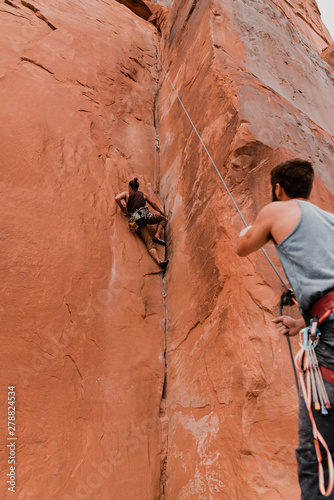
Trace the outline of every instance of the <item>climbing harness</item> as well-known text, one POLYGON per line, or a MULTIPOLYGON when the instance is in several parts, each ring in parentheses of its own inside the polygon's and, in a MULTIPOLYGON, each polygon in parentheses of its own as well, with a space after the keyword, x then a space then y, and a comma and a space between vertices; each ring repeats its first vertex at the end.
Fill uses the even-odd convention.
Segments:
MULTIPOLYGON (((311 314, 317 313, 311 320, 311 325, 305 328, 300 331, 300 349, 295 358, 295 365, 299 373, 300 384, 306 407, 311 421, 319 473, 319 487, 320 491, 323 496, 329 496, 333 490, 334 482, 334 469, 332 457, 325 440, 318 430, 315 421, 312 410, 312 400, 315 410, 320 411, 322 415, 326 416, 331 407, 323 379, 323 373, 333 375, 333 371, 319 365, 316 355, 316 348, 318 344, 321 333, 317 327, 334 311, 334 305, 333 301, 334 293, 332 292, 322 297, 311 309, 311 314), (319 442, 322 444, 327 454, 329 476, 327 489, 325 488, 324 479, 324 473, 322 463, 322 457, 319 442), (318 313, 322 316, 318 320, 318 313)), ((326 377, 326 379, 333 383, 334 381, 326 377)))
POLYGON ((144 220, 151 221, 155 218, 155 215, 149 211, 147 207, 141 207, 133 212, 130 216, 128 223, 129 227, 133 233, 136 233, 139 227, 139 224, 140 220, 144 220))
POLYGON ((128 219, 128 223, 130 230, 134 233, 136 233, 139 227, 139 225, 138 223, 141 218, 140 213, 139 215, 138 210, 137 210, 131 214, 129 220, 128 219))
POLYGON ((334 313, 334 291, 331 291, 325 295, 318 300, 311 309, 310 311, 311 317, 315 317, 320 318, 317 323, 319 324, 325 320, 333 311, 334 313))

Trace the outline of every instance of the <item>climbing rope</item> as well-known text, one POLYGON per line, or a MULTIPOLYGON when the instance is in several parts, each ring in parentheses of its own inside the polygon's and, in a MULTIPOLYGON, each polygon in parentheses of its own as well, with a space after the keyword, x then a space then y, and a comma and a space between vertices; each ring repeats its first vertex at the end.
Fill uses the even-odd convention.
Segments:
POLYGON ((154 107, 154 116, 155 142, 155 147, 154 170, 154 188, 153 193, 159 193, 159 191, 156 187, 157 172, 157 164, 159 164, 159 183, 160 181, 160 142, 157 127, 157 97, 159 89, 159 76, 157 58, 158 60, 157 48, 155 52, 155 57, 156 61, 155 63, 156 75, 155 79, 156 85, 155 83, 156 90, 155 88, 154 107))
MULTIPOLYGON (((231 200, 243 223, 247 228, 248 226, 240 210, 223 178, 218 169, 205 144, 195 125, 192 120, 183 103, 168 74, 159 56, 156 48, 152 42, 146 30, 142 27, 148 39, 165 74, 178 100, 194 130, 204 149, 208 157, 220 179, 227 193, 231 200)), ((262 247, 261 250, 276 274, 286 289, 288 290, 289 288, 266 252, 262 247)))
POLYGON ((156 84, 156 88, 154 102, 154 118, 155 140, 154 169, 154 184, 153 195, 156 194, 160 199, 164 206, 164 201, 160 193, 159 189, 157 189, 157 176, 159 180, 159 187, 160 185, 160 141, 157 126, 157 98, 159 87, 159 76, 157 60, 158 60, 157 48, 155 52, 156 61, 155 65, 156 71, 156 79, 155 77, 156 84), (157 174, 157 169, 158 171, 158 177, 157 174), (157 168, 158 165, 158 170, 157 168))
POLYGON ((334 469, 332 457, 326 442, 317 427, 312 410, 312 400, 313 398, 314 407, 317 411, 321 410, 321 415, 327 415, 328 411, 331 407, 319 367, 315 351, 320 333, 317 327, 318 322, 314 321, 311 326, 301 330, 300 335, 304 337, 300 344, 301 348, 295 358, 295 364, 299 374, 300 385, 305 403, 312 426, 315 449, 318 462, 319 484, 319 490, 323 496, 328 496, 332 494, 334 483, 334 469), (322 464, 322 457, 319 442, 323 445, 327 455, 328 469, 329 476, 327 490, 325 486, 324 472, 322 464))

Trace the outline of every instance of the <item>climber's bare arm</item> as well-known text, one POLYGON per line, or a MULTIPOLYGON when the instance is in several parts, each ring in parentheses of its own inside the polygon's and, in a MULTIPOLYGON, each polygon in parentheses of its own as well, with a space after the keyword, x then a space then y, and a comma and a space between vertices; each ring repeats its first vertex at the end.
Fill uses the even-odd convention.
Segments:
POLYGON ((259 213, 255 221, 254 225, 244 229, 240 234, 236 247, 236 253, 242 257, 249 255, 262 247, 271 239, 271 229, 273 216, 272 203, 263 208, 259 213))
POLYGON ((123 214, 127 215, 126 205, 129 197, 129 193, 127 191, 117 195, 115 198, 115 200, 119 207, 120 207, 123 214), (124 202, 124 203, 121 202, 125 201, 124 202))
POLYGON ((237 254, 243 257, 259 249, 271 239, 278 245, 287 237, 296 226, 300 220, 301 212, 300 207, 295 199, 288 199, 286 200, 273 202, 264 207, 259 213, 253 226, 245 229, 241 232, 237 244, 236 250, 237 254))
POLYGON ((151 207, 162 215, 165 216, 165 214, 162 208, 157 204, 151 200, 150 200, 146 194, 144 194, 145 200, 151 207))

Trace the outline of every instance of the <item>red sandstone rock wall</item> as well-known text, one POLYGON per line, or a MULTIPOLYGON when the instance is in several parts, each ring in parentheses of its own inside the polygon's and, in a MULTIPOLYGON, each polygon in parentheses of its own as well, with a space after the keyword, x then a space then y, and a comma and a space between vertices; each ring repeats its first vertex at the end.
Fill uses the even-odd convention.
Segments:
POLYGON ((273 2, 266 2, 272 4, 288 19, 290 25, 303 36, 305 36, 314 47, 319 51, 330 43, 332 39, 327 29, 322 22, 319 9, 315 0, 296 1, 284 0, 276 0, 273 2))
MULTIPOLYGON (((240 218, 170 87, 169 83, 163 75, 159 100, 159 128, 161 144, 162 186, 171 220, 169 232, 171 264, 168 273, 167 412, 169 420, 166 497, 171 499, 210 498, 254 500, 299 499, 294 453, 297 437, 296 390, 285 338, 279 338, 271 323, 283 287, 260 251, 245 261, 237 257, 233 250, 236 233, 243 227, 240 218)), ((313 159, 318 179, 313 199, 324 207, 334 210, 332 170, 333 152, 333 73, 317 52, 329 38, 321 23, 314 3, 284 2, 227 1, 175 1, 168 26, 163 30, 162 57, 174 85, 248 223, 252 223, 257 212, 269 199, 268 172, 278 162, 296 155, 313 159)), ((277 264, 274 249, 269 246, 268 253, 277 264)), ((296 351, 299 339, 294 339, 293 346, 296 351)))
MULTIPOLYGON (((282 286, 260 252, 246 261, 234 256, 234 240, 242 224, 162 72, 159 92, 153 43, 248 223, 268 200, 267 173, 274 164, 295 154, 312 158, 318 177, 313 200, 333 210, 332 160, 333 156, 333 75, 331 67, 318 54, 332 41, 323 26, 314 2, 175 0, 169 19, 154 12, 161 33, 126 7, 112 0, 58 2, 5 0, 1 5, 0 138, 3 260, 1 281, 2 309, 1 415, 7 415, 7 385, 16 384, 17 483, 15 497, 19 499, 183 500, 196 499, 299 499, 294 456, 296 441, 296 393, 285 339, 279 339, 271 323, 282 286), (135 175, 150 195, 156 186, 162 192, 170 218, 167 234, 170 265, 163 284, 161 271, 149 257, 141 241, 127 230, 126 220, 115 207, 114 196, 135 175), (160 138, 160 162, 156 145, 155 114, 160 138), (165 333, 167 337, 167 373, 165 378, 165 333)), ((5 485, 8 470, 7 419, 1 418, 1 498, 14 498, 5 485)), ((275 251, 267 249, 276 264, 275 251)), ((132 2, 133 11, 141 2, 132 2)))
POLYGON ((125 218, 115 211, 114 194, 124 190, 130 177, 136 175, 149 193, 153 190, 155 146, 153 111, 156 88, 155 58, 143 25, 153 40, 158 41, 155 28, 117 2, 59 1, 1 3, 1 76, 0 85, 1 133, 2 255, 1 422, 1 498, 57 500, 62 499, 129 499, 158 498, 160 491, 160 464, 161 444, 159 410, 164 378, 164 315, 161 274, 139 241, 128 230, 125 218), (7 471, 7 385, 16 384, 17 400, 17 486, 15 495, 6 489, 7 471))

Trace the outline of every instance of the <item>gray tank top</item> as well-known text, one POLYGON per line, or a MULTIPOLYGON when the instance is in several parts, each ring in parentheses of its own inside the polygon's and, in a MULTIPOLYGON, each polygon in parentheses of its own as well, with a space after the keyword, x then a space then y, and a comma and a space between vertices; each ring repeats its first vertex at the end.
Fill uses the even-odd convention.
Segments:
POLYGON ((297 225, 287 237, 276 247, 283 269, 294 292, 302 314, 308 321, 308 313, 313 304, 323 295, 334 288, 334 214, 327 212, 308 202, 296 199, 301 209, 301 216, 297 225))

